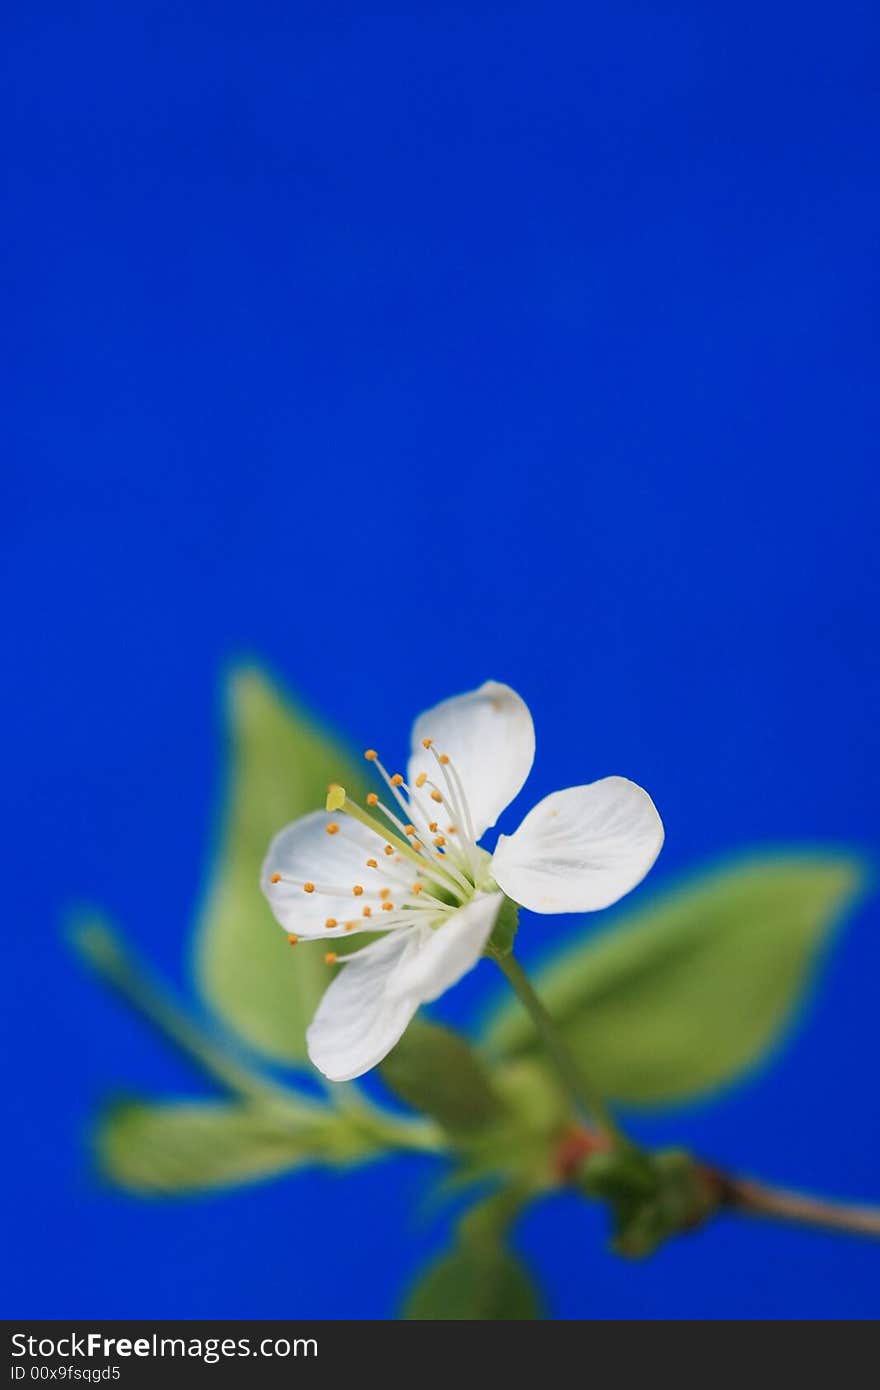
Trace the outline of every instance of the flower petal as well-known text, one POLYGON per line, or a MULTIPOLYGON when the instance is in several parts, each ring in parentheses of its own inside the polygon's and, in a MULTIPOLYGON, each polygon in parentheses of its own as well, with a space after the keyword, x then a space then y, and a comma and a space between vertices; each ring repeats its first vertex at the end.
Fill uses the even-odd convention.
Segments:
POLYGON ((385 887, 400 891, 401 870, 396 857, 384 856, 384 840, 350 817, 316 811, 285 827, 273 838, 261 871, 260 884, 276 918, 286 931, 304 937, 329 937, 343 933, 346 921, 358 921, 355 930, 374 930, 377 922, 362 918, 363 906, 378 906, 380 890, 385 887), (301 885, 306 882, 315 883, 317 891, 306 893, 301 885), (324 927, 327 919, 336 919, 340 925, 331 929, 324 927), (327 824, 338 824, 337 833, 327 834, 327 824), (375 858, 379 868, 371 870, 366 861, 375 858), (356 884, 365 891, 357 896, 352 890, 356 884), (271 882, 274 874, 282 875, 281 882, 271 882), (325 888, 340 890, 326 893, 325 888))
POLYGON ((530 811, 512 837, 500 837, 492 863, 492 874, 507 896, 534 912, 549 913, 597 910, 611 905, 637 885, 652 866, 664 841, 663 825, 650 797, 642 788, 622 777, 609 777, 585 786, 569 788, 549 795, 530 811))
POLYGON ((433 753, 422 748, 422 739, 431 738, 437 751, 448 755, 463 785, 476 840, 493 825, 524 784, 534 760, 535 742, 533 722, 526 703, 508 686, 490 681, 474 691, 448 699, 420 716, 413 727, 409 775, 410 787, 422 770, 446 795, 446 785, 433 753))
POLYGON ((342 1082, 361 1075, 379 1063, 399 1040, 418 1007, 418 999, 410 995, 392 994, 390 986, 395 974, 419 949, 422 931, 417 928, 391 933, 348 958, 324 994, 306 1036, 310 1060, 331 1081, 342 1082))
POLYGON ((413 996, 419 1004, 432 1002, 471 969, 479 959, 492 930, 503 899, 502 893, 479 895, 446 919, 440 927, 422 933, 418 951, 406 956, 396 968, 389 984, 389 994, 393 997, 413 996))
POLYGON ((396 1044, 421 1003, 432 1002, 479 961, 503 899, 500 893, 478 896, 435 929, 425 926, 394 932, 347 958, 324 995, 306 1035, 310 1060, 332 1081, 355 1079, 379 1063, 396 1044))

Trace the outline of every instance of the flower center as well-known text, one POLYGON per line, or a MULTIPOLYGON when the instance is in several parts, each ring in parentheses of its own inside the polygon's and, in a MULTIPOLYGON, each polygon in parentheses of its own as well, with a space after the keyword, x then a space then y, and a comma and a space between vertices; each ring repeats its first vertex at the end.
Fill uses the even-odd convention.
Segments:
MULTIPOLYGON (((365 925, 363 918, 371 918, 369 930, 421 923, 437 926, 475 895, 491 858, 476 845, 471 815, 461 779, 448 755, 437 751, 431 738, 421 741, 434 763, 431 773, 420 771, 409 786, 401 773, 389 774, 373 748, 363 754, 380 775, 390 795, 384 799, 374 791, 366 796, 366 808, 354 801, 340 784, 330 784, 325 804, 327 812, 345 814, 369 829, 382 842, 375 855, 365 860, 363 882, 345 886, 306 881, 297 884, 278 874, 272 881, 289 883, 308 894, 349 897, 357 904, 358 916, 344 923, 331 916, 326 921, 327 928, 345 927, 348 931, 365 925)), ((324 828, 329 835, 339 834, 340 824, 332 819, 324 828)))
POLYGON ((428 889, 437 903, 455 908, 474 894, 484 856, 475 843, 473 824, 462 782, 449 755, 437 751, 432 738, 424 738, 421 745, 432 755, 436 770, 433 776, 421 770, 409 786, 401 773, 389 774, 375 749, 367 749, 363 757, 375 767, 390 793, 390 804, 373 791, 366 796, 367 811, 349 798, 344 788, 334 784, 329 788, 326 804, 328 811, 342 810, 385 840, 384 855, 402 857, 419 869, 422 894, 428 889))

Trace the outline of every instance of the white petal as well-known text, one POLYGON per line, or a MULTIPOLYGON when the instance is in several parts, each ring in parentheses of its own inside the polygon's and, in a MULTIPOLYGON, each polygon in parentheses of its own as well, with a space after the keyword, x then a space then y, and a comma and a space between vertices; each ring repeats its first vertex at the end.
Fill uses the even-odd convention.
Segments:
POLYGON ((503 899, 500 893, 478 896, 435 929, 425 926, 394 932, 349 957, 325 993, 306 1036, 310 1060, 332 1081, 346 1081, 361 1075, 379 1063, 399 1040, 420 1004, 433 1001, 474 966, 482 954, 503 899))
POLYGON ((421 746, 423 738, 431 738, 438 752, 449 755, 464 787, 476 840, 493 825, 524 784, 534 760, 535 738, 531 715, 524 701, 508 686, 490 681, 476 690, 444 701, 418 718, 413 728, 409 774, 410 786, 423 770, 445 796, 447 787, 433 754, 421 746))
POLYGON ((278 921, 286 931, 304 937, 330 937, 343 933, 346 921, 359 921, 356 930, 374 930, 377 922, 362 918, 363 907, 368 904, 377 909, 379 889, 399 886, 398 871, 383 853, 384 841, 351 817, 316 811, 287 826, 273 838, 261 870, 260 885, 278 921), (305 882, 314 882, 318 891, 306 893, 301 885, 305 882), (336 929, 326 929, 324 923, 329 918, 334 918, 340 923, 336 929), (339 825, 338 833, 330 835, 325 829, 330 822, 339 825), (380 867, 376 870, 370 869, 365 861, 374 858, 380 867), (356 884, 363 887, 365 892, 358 897, 351 891, 356 884), (282 874, 282 881, 274 884, 270 881, 275 873, 282 874), (329 894, 319 890, 330 887, 341 891, 329 894))
POLYGON ((419 948, 422 932, 418 928, 392 933, 349 958, 325 992, 306 1036, 310 1060, 328 1079, 338 1082, 349 1080, 361 1075, 379 1063, 399 1040, 418 1007, 418 999, 410 995, 393 994, 390 989, 396 970, 404 965, 419 948))
POLYGON ((636 784, 622 777, 608 777, 591 784, 570 788, 549 795, 530 811, 512 837, 500 837, 491 866, 496 881, 507 895, 531 911, 549 913, 596 910, 611 905, 637 885, 652 867, 665 837, 661 819, 648 794, 636 784))
POLYGON ((477 897, 446 919, 440 927, 421 933, 419 950, 400 961, 389 984, 389 991, 396 997, 411 997, 420 1003, 431 1003, 473 967, 479 959, 492 930, 503 899, 502 893, 494 893, 477 897))

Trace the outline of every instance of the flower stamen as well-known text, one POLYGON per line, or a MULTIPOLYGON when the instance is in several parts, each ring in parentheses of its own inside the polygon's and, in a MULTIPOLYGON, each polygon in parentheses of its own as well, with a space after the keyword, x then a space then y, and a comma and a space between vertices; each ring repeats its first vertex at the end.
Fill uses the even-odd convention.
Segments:
POLYGON ((280 874, 273 874, 270 878, 270 883, 274 885, 281 883, 285 885, 302 891, 310 895, 315 894, 319 896, 345 897, 353 893, 356 897, 363 895, 366 891, 362 885, 346 886, 317 883, 311 881, 301 882, 280 874))
POLYGON ((463 785, 455 767, 448 755, 439 753, 432 748, 433 755, 441 769, 449 793, 449 808, 455 821, 463 821, 465 826, 466 840, 464 850, 472 876, 476 881, 476 857, 474 853, 476 846, 473 823, 463 785))
MULTIPOLYGON (((470 887, 454 870, 438 863, 433 857, 429 859, 417 850, 404 837, 390 834, 347 795, 343 787, 337 784, 332 784, 328 793, 327 810, 343 810, 386 842, 383 853, 389 857, 398 854, 408 858, 418 865, 420 873, 433 879, 448 891, 453 892, 464 902, 470 891, 470 887)), ((403 826, 388 808, 380 803, 380 809, 397 829, 403 833, 403 826)))

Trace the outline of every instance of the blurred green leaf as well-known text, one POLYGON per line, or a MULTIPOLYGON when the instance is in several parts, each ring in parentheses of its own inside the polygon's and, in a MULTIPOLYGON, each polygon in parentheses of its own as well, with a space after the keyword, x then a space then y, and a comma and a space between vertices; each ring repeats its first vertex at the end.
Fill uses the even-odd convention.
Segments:
POLYGON ((363 791, 363 778, 350 753, 290 702, 284 700, 259 671, 247 668, 234 673, 229 685, 232 767, 223 837, 197 933, 196 965, 199 988, 216 1011, 251 1045, 279 1062, 295 1063, 306 1061, 304 1033, 329 978, 323 961, 324 943, 300 943, 293 952, 264 900, 258 883, 260 867, 272 836, 292 819, 324 806, 328 781, 340 781, 356 796, 363 791))
POLYGON ((521 1136, 544 1149, 552 1138, 570 1127, 574 1119, 572 1101, 555 1072, 547 1069, 538 1058, 522 1056, 505 1060, 493 1068, 493 1080, 507 1111, 513 1118, 512 1131, 517 1131, 521 1136))
MULTIPOLYGON (((778 1039, 804 994, 820 947, 864 883, 863 867, 856 858, 816 853, 755 858, 717 869, 626 918, 609 931, 568 948, 532 977, 540 995, 597 1087, 607 1096, 624 1102, 652 1104, 680 1101, 730 1081, 759 1060, 778 1039)), ((525 1015, 512 1000, 495 1012, 488 1030, 488 1043, 504 1056, 539 1055, 540 1046, 525 1015)))
POLYGON ((645 1258, 671 1237, 696 1229, 717 1208, 717 1194, 707 1182, 700 1167, 686 1151, 669 1149, 651 1154, 618 1149, 596 1152, 586 1160, 579 1177, 579 1186, 587 1193, 608 1203, 612 1215, 613 1247, 619 1254, 632 1258, 645 1258))
POLYGON ((534 1320, 543 1317, 538 1293, 528 1270, 506 1246, 506 1235, 532 1196, 531 1187, 515 1184, 497 1188, 468 1210, 459 1222, 455 1248, 427 1267, 409 1294, 402 1315, 408 1320, 534 1320))
POLYGON ((227 1187, 273 1176, 300 1165, 315 1156, 314 1148, 291 1122, 278 1113, 251 1105, 208 1101, 159 1103, 125 1102, 110 1109, 100 1121, 96 1139, 98 1159, 103 1172, 120 1187, 140 1195, 184 1194, 227 1187))
POLYGON ((502 1112, 501 1104, 481 1060, 463 1037, 444 1027, 416 1017, 400 1041, 380 1066, 380 1074, 391 1090, 408 1104, 435 1119, 449 1132, 461 1135, 476 1131, 497 1120, 502 1112))
POLYGON ((488 1246, 463 1246, 429 1266, 411 1291, 405 1304, 403 1316, 408 1320, 536 1320, 542 1317, 539 1297, 530 1274, 518 1259, 506 1249, 488 1246))

